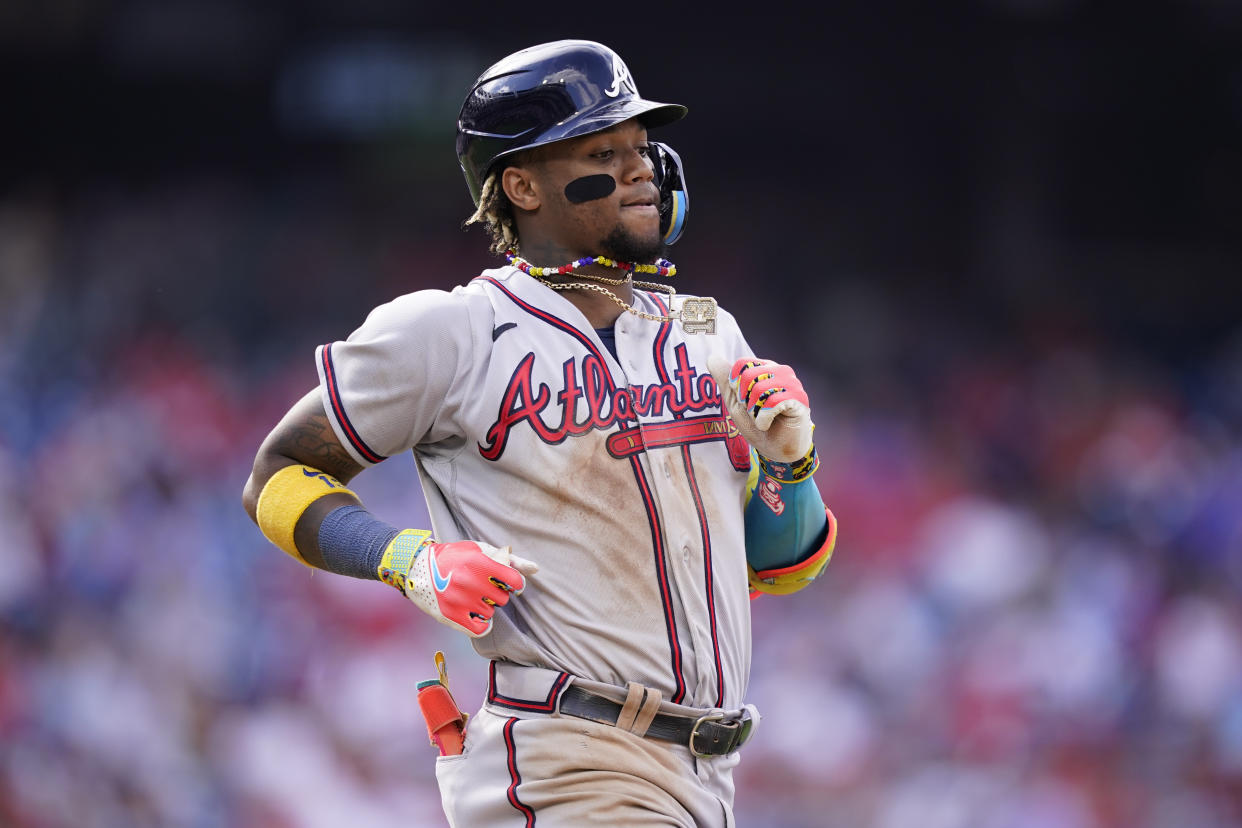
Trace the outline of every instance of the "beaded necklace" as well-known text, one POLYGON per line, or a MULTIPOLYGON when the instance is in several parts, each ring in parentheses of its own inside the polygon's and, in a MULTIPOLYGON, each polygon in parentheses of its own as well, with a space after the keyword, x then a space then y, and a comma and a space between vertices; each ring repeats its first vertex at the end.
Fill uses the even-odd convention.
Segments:
MULTIPOLYGON (((505 256, 513 266, 536 278, 557 275, 567 275, 581 267, 591 264, 598 264, 606 267, 628 271, 632 274, 637 273, 650 274, 659 277, 673 277, 676 273, 676 266, 666 259, 658 258, 655 264, 639 264, 614 260, 604 256, 584 257, 558 267, 543 267, 535 266, 519 256, 514 248, 506 251, 505 256)), ((597 280, 613 284, 623 284, 628 279, 622 279, 614 282, 604 279, 597 280)))

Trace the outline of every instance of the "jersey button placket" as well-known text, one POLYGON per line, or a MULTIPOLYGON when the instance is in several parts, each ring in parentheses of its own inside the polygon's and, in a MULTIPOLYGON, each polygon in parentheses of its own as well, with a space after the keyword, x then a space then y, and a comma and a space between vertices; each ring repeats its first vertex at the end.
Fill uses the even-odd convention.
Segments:
POLYGON ((632 354, 628 348, 623 348, 622 343, 628 334, 628 327, 625 323, 624 318, 619 318, 614 324, 614 340, 616 344, 617 355, 616 353, 617 362, 620 364, 633 375, 637 367, 632 354))
MULTIPOLYGON (((687 534, 689 514, 686 510, 684 487, 687 483, 679 449, 674 446, 644 450, 640 455, 642 465, 650 472, 653 495, 658 503, 666 537, 665 560, 678 597, 675 614, 684 658, 683 674, 687 681, 688 701, 697 696, 698 688, 714 686, 715 675, 703 661, 702 654, 711 652, 710 632, 697 616, 702 614, 698 608, 687 609, 686 602, 698 604, 701 581, 692 552, 698 549, 698 536, 687 534), (664 480, 658 480, 662 469, 664 480)), ((662 381, 650 356, 652 342, 630 331, 627 320, 619 319, 616 326, 619 361, 630 374, 634 383, 645 386, 662 381)), ((635 424, 640 428, 672 419, 672 413, 665 407, 659 412, 635 413, 635 424)), ((698 526, 696 518, 692 525, 697 533, 698 526)))

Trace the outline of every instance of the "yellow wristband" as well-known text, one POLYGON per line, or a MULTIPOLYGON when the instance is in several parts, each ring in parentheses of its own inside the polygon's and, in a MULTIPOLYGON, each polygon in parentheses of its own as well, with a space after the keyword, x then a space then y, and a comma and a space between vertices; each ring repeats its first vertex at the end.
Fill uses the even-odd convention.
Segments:
POLYGON ((409 573, 415 559, 426 545, 433 542, 430 531, 424 530, 406 529, 398 534, 386 547, 377 569, 379 579, 405 594, 409 573))
POLYGON ((294 531, 298 521, 309 506, 321 497, 338 492, 345 492, 358 499, 356 494, 330 475, 308 466, 294 465, 282 468, 269 479, 260 493, 257 505, 257 522, 263 534, 275 545, 302 563, 307 563, 294 543, 294 531))

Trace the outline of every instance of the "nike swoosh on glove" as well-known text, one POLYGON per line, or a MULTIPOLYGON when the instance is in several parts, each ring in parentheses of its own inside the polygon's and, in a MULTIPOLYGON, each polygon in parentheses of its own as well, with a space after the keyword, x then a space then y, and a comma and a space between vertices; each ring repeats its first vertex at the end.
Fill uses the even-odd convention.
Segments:
POLYGON ((417 606, 438 621, 474 637, 481 637, 491 631, 495 607, 506 605, 512 595, 519 595, 526 588, 526 578, 539 570, 536 564, 512 553, 509 546, 500 548, 472 541, 441 543, 433 542, 422 533, 415 530, 405 530, 390 543, 390 548, 398 550, 402 543, 421 543, 414 552, 408 571, 402 579, 398 573, 389 571, 383 580, 396 586, 417 606))
POLYGON ((790 366, 754 357, 744 357, 732 363, 717 353, 708 357, 708 367, 719 389, 723 405, 744 438, 763 457, 786 463, 793 463, 805 457, 812 448, 814 424, 811 419, 807 394, 790 366))

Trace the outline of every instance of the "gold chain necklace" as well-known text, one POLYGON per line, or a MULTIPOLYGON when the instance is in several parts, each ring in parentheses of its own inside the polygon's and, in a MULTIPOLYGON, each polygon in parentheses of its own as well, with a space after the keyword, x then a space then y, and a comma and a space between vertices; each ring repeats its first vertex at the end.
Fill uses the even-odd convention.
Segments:
POLYGON ((652 314, 641 310, 627 303, 611 291, 601 285, 582 282, 556 282, 540 277, 534 277, 541 283, 554 290, 562 291, 577 289, 590 290, 605 295, 625 311, 643 319, 663 323, 678 320, 687 334, 714 334, 716 329, 717 304, 712 297, 688 297, 683 299, 680 310, 671 310, 675 291, 671 286, 634 280, 633 285, 667 293, 670 315, 652 314))
MULTIPOLYGON (((611 285, 621 285, 630 281, 632 275, 627 273, 623 278, 615 279, 607 278, 600 276, 588 276, 585 274, 577 274, 584 278, 589 278, 592 280, 611 285)), ((536 275, 533 277, 546 284, 553 284, 545 275, 536 275)))
MULTIPOLYGON (((661 322, 668 322, 679 318, 678 315, 656 315, 638 309, 632 305, 628 304, 614 293, 601 285, 592 284, 583 282, 555 282, 539 277, 535 277, 543 284, 554 290, 561 290, 586 289, 605 295, 621 308, 634 315, 647 320, 661 322)), ((652 283, 635 281, 633 285, 664 291, 668 294, 670 307, 675 291, 669 286, 652 283)), ((613 281, 600 279, 610 284, 623 284, 626 280, 613 281)))

